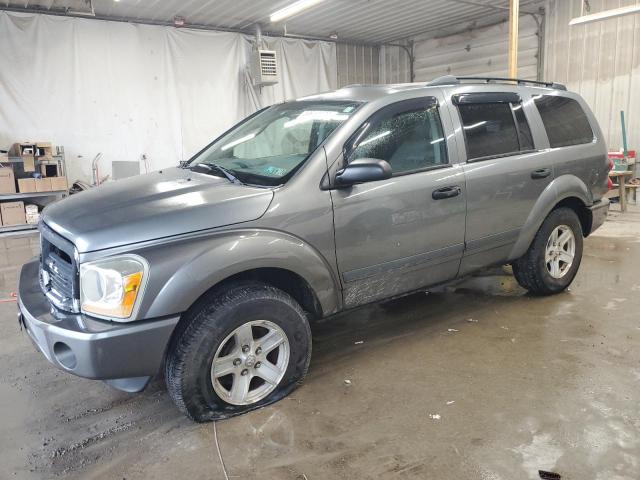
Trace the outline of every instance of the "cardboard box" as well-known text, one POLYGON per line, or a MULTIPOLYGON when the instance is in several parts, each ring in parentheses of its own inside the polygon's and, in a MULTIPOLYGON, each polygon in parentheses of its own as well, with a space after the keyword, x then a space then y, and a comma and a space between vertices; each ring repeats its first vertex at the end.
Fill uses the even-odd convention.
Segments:
POLYGON ((40 172, 43 177, 55 177, 62 176, 62 174, 59 163, 53 160, 45 160, 44 158, 40 158, 40 172))
POLYGON ((27 224, 37 224, 40 218, 40 214, 38 210, 38 205, 28 204, 26 205, 25 206, 25 212, 26 220, 27 224))
POLYGON ((2 219, 2 225, 6 226, 9 225, 15 225, 26 224, 26 217, 24 208, 24 204, 21 200, 16 202, 6 202, 0 203, 0 212, 2 219))
POLYGON ((27 204, 24 206, 25 210, 25 214, 27 215, 34 214, 38 213, 39 208, 38 205, 31 204, 27 204))
POLYGON ((51 191, 51 182, 50 178, 36 178, 38 179, 34 179, 36 192, 42 192, 51 191))
POLYGON ((67 178, 63 176, 61 177, 50 177, 49 179, 51 183, 51 190, 54 191, 67 191, 68 189, 67 178))
POLYGON ((36 213, 34 214, 26 214, 26 223, 28 224, 32 224, 36 225, 39 223, 40 217, 40 213, 36 213))
POLYGON ((23 168, 25 172, 34 172, 35 170, 35 157, 31 155, 24 155, 21 157, 23 161, 23 168))
POLYGON ((28 142, 22 143, 15 143, 12 147, 9 152, 11 156, 16 156, 21 157, 26 155, 29 156, 35 156, 36 147, 34 143, 28 142))
POLYGON ((53 154, 53 148, 51 142, 37 142, 35 145, 35 156, 47 158, 52 158, 53 154))
POLYGON ((33 178, 20 178, 22 179, 18 179, 18 191, 21 193, 31 193, 36 192, 36 188, 35 179, 33 178))
POLYGON ((0 194, 7 194, 16 193, 15 177, 12 167, 2 167, 0 170, 0 194))

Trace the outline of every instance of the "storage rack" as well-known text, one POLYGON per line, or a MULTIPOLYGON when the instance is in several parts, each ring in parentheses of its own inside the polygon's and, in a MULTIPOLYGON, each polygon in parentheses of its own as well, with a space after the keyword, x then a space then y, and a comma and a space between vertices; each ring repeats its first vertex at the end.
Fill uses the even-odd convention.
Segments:
MULTIPOLYGON (((0 201, 11 200, 24 200, 40 198, 52 198, 57 200, 62 198, 68 194, 68 190, 61 190, 57 191, 34 192, 22 193, 14 193, 0 194, 0 201)), ((19 224, 15 225, 0 226, 0 235, 5 233, 34 230, 37 229, 37 224, 19 224)), ((59 170, 61 174, 66 176, 66 169, 64 152, 61 148, 59 152, 51 157, 58 162, 59 170)), ((7 161, 12 164, 17 163, 23 163, 22 157, 9 156, 7 161)), ((37 170, 40 165, 41 161, 36 159, 35 164, 37 170)))

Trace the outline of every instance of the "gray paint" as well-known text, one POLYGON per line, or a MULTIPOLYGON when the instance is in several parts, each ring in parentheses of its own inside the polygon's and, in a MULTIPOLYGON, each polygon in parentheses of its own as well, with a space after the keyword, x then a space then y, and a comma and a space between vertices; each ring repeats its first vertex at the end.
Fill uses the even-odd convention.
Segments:
MULTIPOLYGON (((106 185, 59 202, 45 211, 43 232, 55 244, 77 257, 80 263, 131 252, 146 258, 150 267, 147 286, 137 310, 137 322, 120 324, 57 312, 55 321, 50 316, 44 295, 35 287, 37 271, 35 264, 26 267, 21 277, 20 307, 32 325, 49 332, 69 327, 71 338, 91 339, 91 329, 101 329, 101 359, 88 354, 95 371, 107 368, 103 378, 128 378, 119 384, 134 386, 158 362, 177 319, 206 291, 235 274, 262 268, 280 268, 299 275, 310 287, 324 316, 355 306, 446 282, 488 265, 505 263, 522 255, 549 211, 563 198, 578 198, 593 213, 595 229, 603 220, 608 204, 600 201, 606 187, 607 173, 606 149, 596 119, 578 95, 546 88, 491 84, 432 87, 416 84, 348 88, 311 97, 315 99, 351 99, 366 102, 313 153, 302 168, 284 185, 272 188, 246 186, 176 168, 106 185), (435 97, 439 104, 450 165, 393 177, 337 189, 332 179, 345 165, 342 148, 349 137, 378 109, 399 101, 422 96, 435 97), (468 163, 461 123, 451 96, 470 92, 519 93, 532 131, 535 151, 468 163), (551 149, 532 97, 541 94, 566 95, 579 101, 589 117, 595 136, 591 144, 551 149), (123 374, 103 366, 105 356, 120 355, 138 349, 149 362, 138 368, 121 366, 123 374), (432 192, 443 187, 458 187, 459 196, 434 201, 432 192), (543 179, 531 180, 531 171, 549 167, 553 174, 543 179), (147 327, 155 335, 152 340, 143 339, 147 327), (41 323, 57 324, 55 330, 41 323)), ((45 353, 52 340, 35 339, 45 353)), ((94 347, 88 343, 77 345, 81 352, 94 347)))
POLYGON ((43 221, 65 238, 74 243, 80 253, 116 247, 179 234, 253 220, 261 216, 267 208, 274 194, 268 190, 234 185, 224 179, 177 168, 170 168, 164 170, 105 184, 99 188, 83 192, 51 205, 44 211, 43 221))
MULTIPOLYGON (((62 315, 53 310, 41 291, 37 279, 38 261, 32 261, 23 266, 20 277, 18 303, 28 334, 36 346, 50 362, 59 368, 75 375, 95 379, 125 379, 133 377, 145 377, 149 378, 157 373, 161 367, 167 343, 175 326, 179 320, 177 316, 130 324, 119 324, 101 321, 82 315, 62 315), (60 343, 69 346, 76 358, 76 365, 69 368, 59 361, 54 352, 55 345, 60 343)), ((146 381, 140 386, 141 390, 146 385, 146 381)))

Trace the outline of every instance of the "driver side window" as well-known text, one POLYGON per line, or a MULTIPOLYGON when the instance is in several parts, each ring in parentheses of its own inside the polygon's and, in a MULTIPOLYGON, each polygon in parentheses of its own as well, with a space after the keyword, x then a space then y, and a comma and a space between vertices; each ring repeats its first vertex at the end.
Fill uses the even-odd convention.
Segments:
POLYGON ((447 164, 446 140, 444 135, 437 105, 433 99, 419 98, 396 103, 380 110, 367 122, 353 146, 352 152, 349 158, 349 162, 361 158, 373 158, 385 160, 390 164, 394 175, 416 171, 447 164))

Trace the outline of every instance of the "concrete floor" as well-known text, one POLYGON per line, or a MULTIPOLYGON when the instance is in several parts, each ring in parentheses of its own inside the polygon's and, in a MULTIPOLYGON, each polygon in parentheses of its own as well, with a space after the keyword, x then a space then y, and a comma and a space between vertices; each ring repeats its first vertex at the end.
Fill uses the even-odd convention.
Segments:
MULTIPOLYGON (((282 402, 259 411, 215 424, 197 425, 185 419, 174 409, 161 381, 156 381, 143 394, 131 395, 115 391, 101 383, 73 377, 50 366, 18 329, 13 301, 0 303, 0 321, 3 327, 0 342, 0 478, 162 478, 217 479, 232 478, 281 480, 415 478, 506 480, 538 478, 538 469, 557 472, 565 479, 623 480, 640 478, 640 318, 640 208, 621 215, 614 212, 605 226, 587 241, 581 269, 570 291, 553 297, 530 298, 500 268, 487 276, 472 278, 453 292, 415 296, 397 304, 391 313, 378 306, 363 308, 314 327, 314 357, 305 384, 282 402)), ((36 236, 0 239, 0 298, 10 298, 17 265, 37 250, 36 236)))

